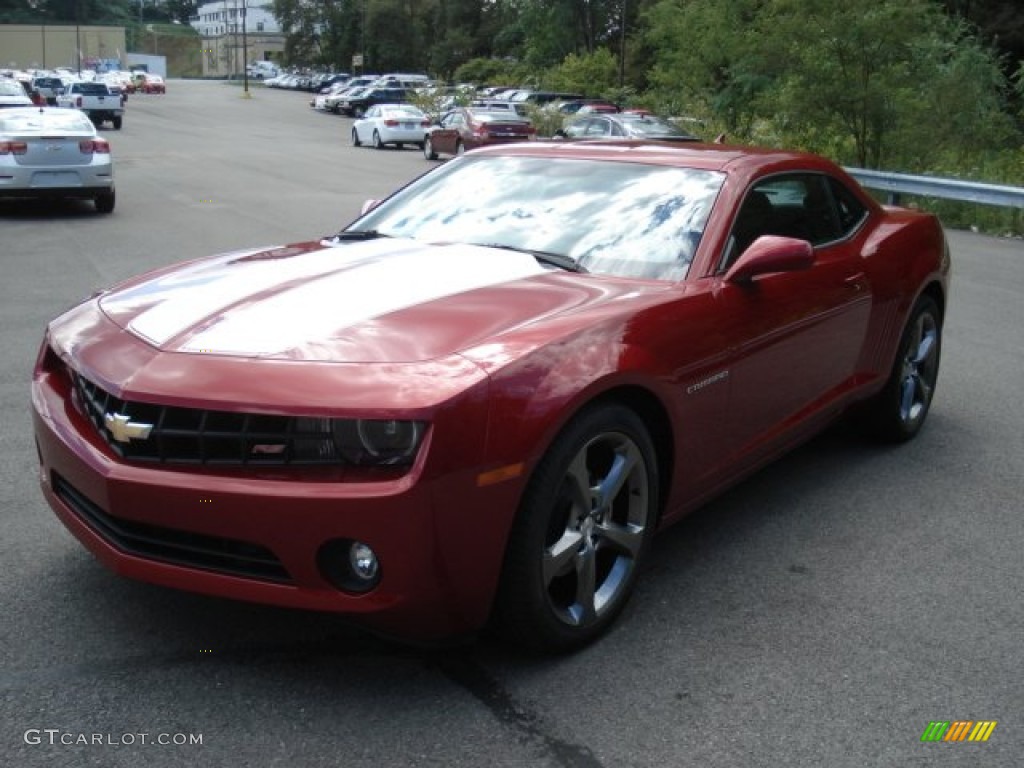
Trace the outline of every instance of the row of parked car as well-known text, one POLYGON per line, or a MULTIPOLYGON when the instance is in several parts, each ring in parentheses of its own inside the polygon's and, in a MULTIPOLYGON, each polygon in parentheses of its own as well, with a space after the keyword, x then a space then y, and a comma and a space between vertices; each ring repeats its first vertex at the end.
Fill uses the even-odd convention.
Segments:
MULTIPOLYGON (((110 71, 99 73, 92 70, 83 70, 79 72, 64 67, 54 70, 5 70, 0 73, 0 82, 9 82, 4 92, 8 92, 8 98, 23 95, 14 93, 9 85, 10 81, 20 84, 25 96, 29 98, 31 103, 57 105, 59 96, 70 93, 73 86, 77 83, 98 83, 106 86, 110 92, 122 96, 135 93, 162 94, 166 93, 166 83, 161 76, 143 71, 110 71)), ((1 106, 8 102, 0 102, 1 106)))
POLYGON ((641 109, 624 109, 606 100, 586 98, 578 94, 521 89, 437 85, 423 75, 392 74, 384 76, 342 77, 320 89, 309 102, 315 111, 351 116, 354 120, 350 130, 351 144, 376 147, 416 145, 431 160, 441 155, 456 155, 487 144, 534 140, 541 135, 533 117, 543 116, 548 138, 563 139, 624 138, 650 138, 673 141, 693 141, 697 138, 681 128, 679 124, 641 109))

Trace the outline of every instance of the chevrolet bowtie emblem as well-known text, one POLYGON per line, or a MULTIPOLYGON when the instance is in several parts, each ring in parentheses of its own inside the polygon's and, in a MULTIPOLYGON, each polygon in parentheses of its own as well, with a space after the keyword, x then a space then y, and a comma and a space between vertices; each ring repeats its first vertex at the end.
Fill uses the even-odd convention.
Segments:
POLYGON ((104 418, 104 424, 114 440, 121 443, 127 443, 135 439, 144 440, 148 437, 154 425, 131 421, 129 416, 117 413, 105 413, 104 418))

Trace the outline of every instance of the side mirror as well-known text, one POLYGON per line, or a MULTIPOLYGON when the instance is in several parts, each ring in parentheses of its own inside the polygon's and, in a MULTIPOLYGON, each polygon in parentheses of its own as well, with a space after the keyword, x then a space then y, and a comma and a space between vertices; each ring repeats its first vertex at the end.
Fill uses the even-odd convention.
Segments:
POLYGON ((727 272, 724 278, 726 282, 735 283, 749 282, 758 275, 807 269, 815 262, 813 248, 808 241, 793 238, 770 235, 763 235, 754 241, 727 272))

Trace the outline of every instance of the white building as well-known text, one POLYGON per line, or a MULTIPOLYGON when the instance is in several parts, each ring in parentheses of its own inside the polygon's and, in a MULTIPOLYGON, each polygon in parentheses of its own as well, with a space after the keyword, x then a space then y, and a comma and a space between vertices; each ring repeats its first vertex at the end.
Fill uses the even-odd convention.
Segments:
POLYGON ((242 32, 242 12, 244 4, 246 15, 246 33, 259 33, 278 34, 282 31, 271 10, 271 4, 266 0, 214 0, 199 5, 196 16, 190 18, 190 24, 203 37, 215 37, 242 32))
POLYGON ((269 0, 215 0, 199 5, 196 15, 190 18, 190 25, 202 36, 203 76, 220 77, 240 77, 249 63, 256 61, 279 61, 284 52, 284 35, 272 12, 269 0), (243 37, 243 7, 245 24, 243 37))

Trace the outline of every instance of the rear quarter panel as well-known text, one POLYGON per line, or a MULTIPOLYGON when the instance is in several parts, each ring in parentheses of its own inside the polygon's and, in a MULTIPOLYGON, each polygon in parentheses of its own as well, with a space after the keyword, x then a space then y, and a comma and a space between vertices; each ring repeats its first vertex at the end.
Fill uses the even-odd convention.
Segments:
POLYGON ((937 218, 929 214, 904 208, 884 207, 869 221, 862 252, 873 299, 872 313, 859 368, 873 383, 870 388, 873 392, 883 385, 891 369, 899 340, 911 310, 918 298, 927 291, 934 296, 945 314, 951 268, 945 235, 937 218))

